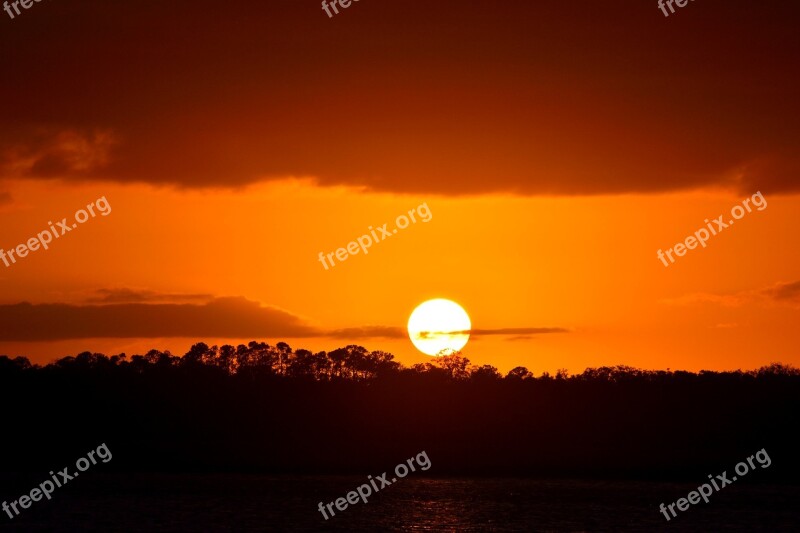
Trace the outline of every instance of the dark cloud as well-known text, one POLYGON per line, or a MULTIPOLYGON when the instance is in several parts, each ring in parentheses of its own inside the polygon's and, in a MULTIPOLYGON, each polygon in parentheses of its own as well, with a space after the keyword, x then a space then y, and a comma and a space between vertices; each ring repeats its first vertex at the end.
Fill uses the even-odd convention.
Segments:
POLYGON ((800 190, 799 74, 793 66, 800 55, 796 26, 800 5, 792 2, 695 2, 666 19, 654 3, 629 0, 614 2, 545 0, 538 2, 498 2, 494 0, 416 0, 359 2, 329 20, 317 2, 238 0, 233 7, 215 1, 121 2, 43 2, 16 19, 0 21, 0 67, 4 81, 0 88, 0 177, 98 179, 195 187, 236 186, 284 177, 311 177, 322 185, 351 185, 379 191, 456 194, 502 191, 525 195, 556 195, 652 192, 720 186, 769 194, 800 190))
POLYGON ((304 324, 299 318, 281 310, 264 306, 242 298, 216 298, 205 304, 149 304, 135 303, 104 305, 40 304, 25 303, 0 305, 0 341, 45 341, 90 338, 147 338, 170 337, 221 338, 307 337, 320 335, 319 331, 304 324))
POLYGON ((778 283, 768 288, 762 289, 761 294, 765 297, 777 302, 786 303, 800 304, 800 281, 794 281, 796 282, 782 283, 778 283))
POLYGON ((213 296, 209 294, 186 294, 164 293, 148 290, 140 290, 128 288, 118 288, 110 289, 106 288, 95 290, 96 295, 87 298, 86 303, 118 304, 127 303, 156 303, 167 302, 171 303, 192 302, 207 302, 213 299, 213 296))

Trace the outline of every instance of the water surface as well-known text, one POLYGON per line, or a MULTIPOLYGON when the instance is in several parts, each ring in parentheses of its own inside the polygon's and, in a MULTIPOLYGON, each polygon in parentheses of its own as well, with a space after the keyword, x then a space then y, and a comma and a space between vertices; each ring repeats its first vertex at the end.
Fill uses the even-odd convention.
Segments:
MULTIPOLYGON (((410 475, 372 496, 367 504, 357 503, 326 521, 317 510, 318 501, 330 502, 367 481, 364 476, 286 477, 235 475, 211 475, 109 474, 94 472, 56 491, 51 502, 38 502, 13 521, 0 515, 0 531, 62 532, 210 532, 319 531, 373 532, 378 531, 442 531, 475 532, 537 531, 546 532, 615 531, 800 531, 800 487, 735 483, 712 495, 710 503, 695 505, 668 523, 658 511, 658 504, 675 501, 697 486, 691 484, 471 478, 439 479, 410 475)), ((22 480, 3 478, 3 497, 23 493, 22 480)))

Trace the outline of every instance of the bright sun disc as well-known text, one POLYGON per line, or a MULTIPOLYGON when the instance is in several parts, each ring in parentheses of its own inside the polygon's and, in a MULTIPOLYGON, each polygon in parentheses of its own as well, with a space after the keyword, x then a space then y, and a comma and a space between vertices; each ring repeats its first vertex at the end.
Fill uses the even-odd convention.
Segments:
POLYGON ((412 343, 422 352, 428 355, 437 355, 444 351, 450 353, 460 350, 465 346, 470 336, 471 324, 469 317, 463 308, 455 302, 445 299, 433 299, 420 304, 412 313, 408 322, 408 330, 412 343))

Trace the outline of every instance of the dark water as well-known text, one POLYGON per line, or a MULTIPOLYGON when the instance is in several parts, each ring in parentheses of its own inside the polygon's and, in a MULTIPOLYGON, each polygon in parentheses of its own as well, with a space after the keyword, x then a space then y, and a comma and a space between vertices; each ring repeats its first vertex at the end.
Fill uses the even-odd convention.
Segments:
MULTIPOLYGON (((735 483, 712 495, 710 503, 691 506, 668 523, 658 511, 658 503, 671 503, 696 488, 696 484, 498 479, 434 479, 411 475, 372 496, 366 504, 359 502, 325 521, 317 509, 318 501, 330 502, 367 481, 364 477, 278 477, 231 475, 130 475, 89 472, 85 476, 54 492, 52 501, 38 501, 14 520, 0 514, 0 531, 130 532, 397 531, 572 531, 800 531, 800 487, 735 483)), ((35 486, 29 481, 4 477, 2 481, 2 499, 12 500, 35 486)))

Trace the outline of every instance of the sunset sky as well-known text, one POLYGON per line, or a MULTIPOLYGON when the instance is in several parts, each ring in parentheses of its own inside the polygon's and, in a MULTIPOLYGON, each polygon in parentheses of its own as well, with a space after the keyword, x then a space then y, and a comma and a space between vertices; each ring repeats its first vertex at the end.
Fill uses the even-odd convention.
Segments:
POLYGON ((0 262, 0 354, 27 356, 39 364, 82 351, 135 354, 156 348, 183 355, 193 343, 287 342, 294 348, 328 350, 351 343, 392 352, 405 365, 430 360, 409 341, 405 328, 411 310, 429 298, 450 298, 465 307, 474 331, 463 352, 473 363, 494 365, 504 372, 520 364, 536 372, 619 364, 687 370, 753 368, 775 361, 800 365, 800 254, 796 242, 800 226, 800 77, 796 3, 703 0, 664 17, 653 0, 542 2, 362 0, 329 19, 316 0, 121 2, 43 1, 15 18, 0 19, 0 248, 10 250, 103 196, 112 209, 8 267, 0 262), (326 271, 318 260, 319 252, 328 253, 425 202, 433 215, 326 271), (767 203, 666 268, 657 256, 729 210, 760 190, 767 203))

